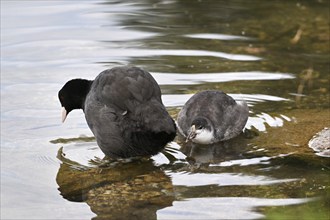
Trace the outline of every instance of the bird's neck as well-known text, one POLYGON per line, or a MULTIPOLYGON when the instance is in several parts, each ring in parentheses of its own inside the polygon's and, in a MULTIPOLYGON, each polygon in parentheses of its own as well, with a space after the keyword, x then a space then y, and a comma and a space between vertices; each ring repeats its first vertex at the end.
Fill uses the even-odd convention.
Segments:
POLYGON ((84 111, 84 105, 86 97, 90 90, 91 86, 93 82, 92 80, 80 79, 79 91, 75 94, 76 98, 76 109, 83 109, 84 111))

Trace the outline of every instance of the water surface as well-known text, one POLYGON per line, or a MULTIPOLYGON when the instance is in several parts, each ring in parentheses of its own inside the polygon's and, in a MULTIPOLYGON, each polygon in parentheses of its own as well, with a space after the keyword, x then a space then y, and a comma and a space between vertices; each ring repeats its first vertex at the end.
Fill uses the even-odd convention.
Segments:
POLYGON ((179 0, 159 1, 5 1, 1 2, 1 219, 142 219, 284 219, 290 218, 311 219, 329 219, 329 158, 308 147, 309 142, 315 134, 330 126, 329 95, 329 2, 320 0, 307 1, 225 1, 213 0, 183 1, 179 0), (250 115, 244 134, 227 142, 204 147, 184 142, 179 136, 161 153, 149 159, 126 161, 105 161, 85 121, 82 111, 73 111, 63 125, 60 121, 60 104, 56 94, 66 81, 73 78, 93 79, 104 69, 126 64, 135 65, 150 71, 160 85, 163 93, 162 99, 174 119, 184 103, 196 92, 207 89, 223 90, 238 100, 246 100, 250 109, 250 115))

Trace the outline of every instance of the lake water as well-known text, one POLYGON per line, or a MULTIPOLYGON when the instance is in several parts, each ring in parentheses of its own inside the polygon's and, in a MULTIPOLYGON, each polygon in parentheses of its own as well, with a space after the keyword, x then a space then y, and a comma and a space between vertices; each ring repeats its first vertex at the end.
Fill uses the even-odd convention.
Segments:
POLYGON ((330 162, 327 154, 312 151, 308 144, 315 134, 330 125, 329 96, 330 73, 329 36, 329 2, 324 0, 274 1, 175 0, 107 1, 54 1, 2 0, 1 5, 1 219, 260 219, 330 219, 330 162), (131 161, 105 162, 81 111, 72 112, 63 125, 57 93, 67 80, 74 78, 94 79, 104 69, 127 64, 138 66, 150 71, 162 88, 163 101, 171 115, 175 118, 179 110, 193 93, 207 89, 223 90, 238 100, 246 100, 250 109, 250 115, 244 134, 228 142, 203 147, 185 143, 179 137, 167 146, 166 150, 150 159, 131 161))

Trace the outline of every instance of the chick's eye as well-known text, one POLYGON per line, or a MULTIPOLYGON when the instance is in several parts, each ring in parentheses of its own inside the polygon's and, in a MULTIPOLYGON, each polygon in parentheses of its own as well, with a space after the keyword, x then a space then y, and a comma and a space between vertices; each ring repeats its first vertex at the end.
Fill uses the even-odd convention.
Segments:
POLYGON ((204 127, 200 125, 196 127, 199 129, 202 129, 204 127))

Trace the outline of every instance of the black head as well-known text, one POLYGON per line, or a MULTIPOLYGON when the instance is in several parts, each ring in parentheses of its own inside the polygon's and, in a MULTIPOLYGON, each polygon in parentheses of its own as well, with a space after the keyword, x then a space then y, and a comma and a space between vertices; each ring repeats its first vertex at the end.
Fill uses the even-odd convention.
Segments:
POLYGON ((202 129, 206 129, 211 130, 211 125, 209 121, 210 120, 205 119, 207 118, 201 117, 197 117, 199 118, 196 118, 192 121, 191 126, 193 126, 194 125, 196 129, 197 130, 202 129))
POLYGON ((91 85, 93 81, 91 81, 83 79, 75 79, 68 81, 62 88, 59 92, 58 95, 61 104, 65 111, 62 116, 62 121, 64 121, 67 115, 70 112, 75 109, 82 109, 84 104, 85 99, 90 89, 90 85, 91 85))

